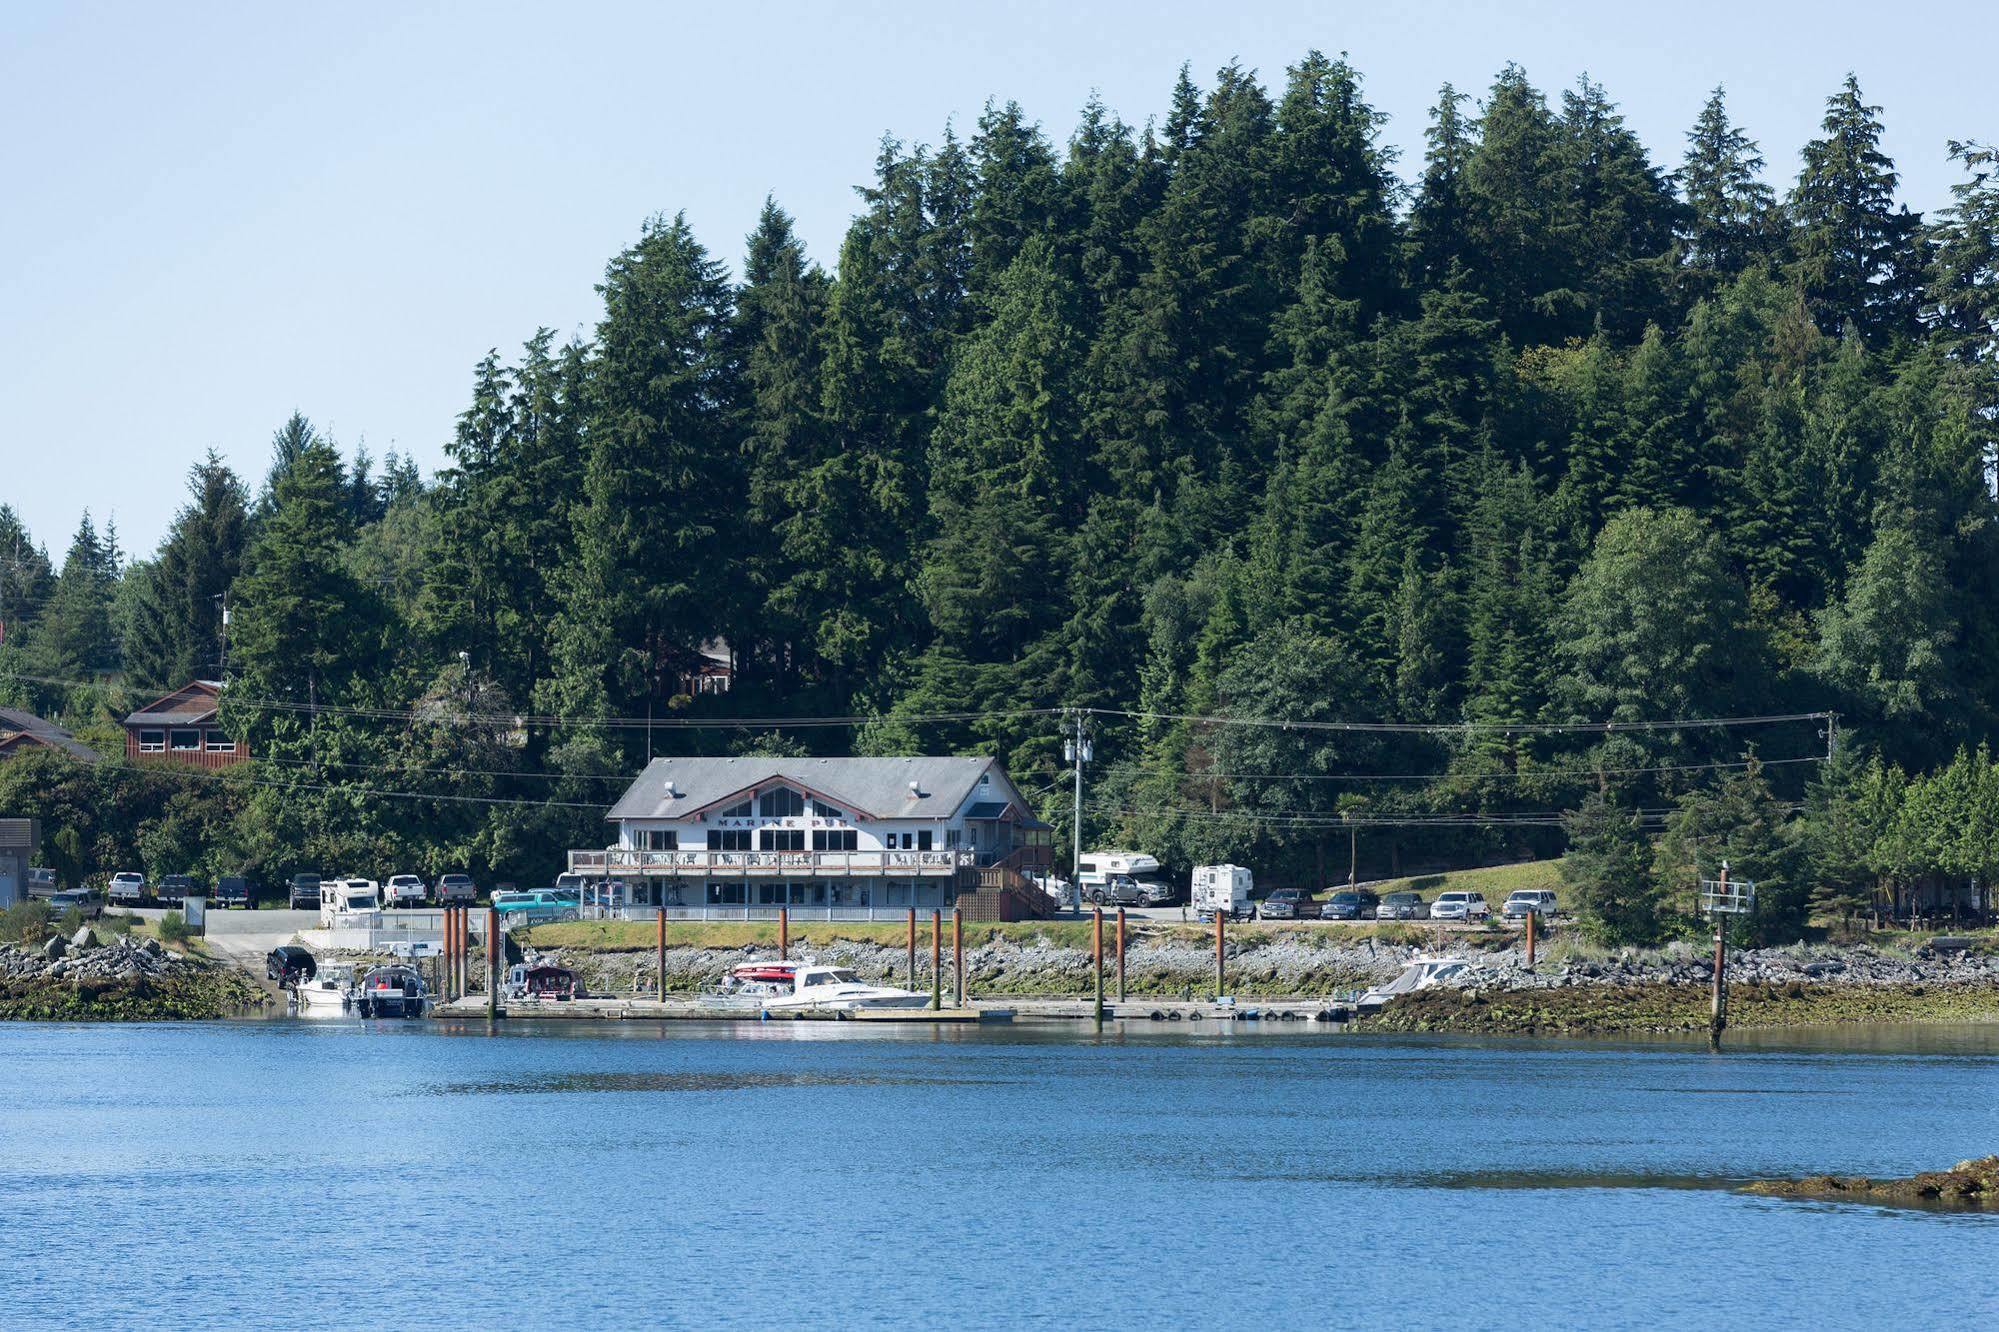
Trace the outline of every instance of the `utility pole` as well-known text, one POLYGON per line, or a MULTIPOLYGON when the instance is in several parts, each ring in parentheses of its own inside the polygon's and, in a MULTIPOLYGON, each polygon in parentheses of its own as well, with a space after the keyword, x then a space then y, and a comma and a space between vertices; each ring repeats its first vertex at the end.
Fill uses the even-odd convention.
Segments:
POLYGON ((1092 746, 1084 728, 1084 714, 1079 710, 1074 715, 1074 735, 1065 741, 1065 760, 1073 764, 1074 772, 1072 886, 1079 909, 1081 904, 1080 867, 1082 838, 1083 766, 1092 759, 1092 746))

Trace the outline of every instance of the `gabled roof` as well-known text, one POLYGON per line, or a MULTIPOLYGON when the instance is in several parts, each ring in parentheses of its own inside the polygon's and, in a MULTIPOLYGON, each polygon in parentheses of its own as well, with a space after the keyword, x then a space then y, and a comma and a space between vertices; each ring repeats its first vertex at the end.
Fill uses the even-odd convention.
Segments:
POLYGON ((981 776, 992 772, 999 786, 992 794, 1010 799, 1018 795, 994 759, 987 757, 793 758, 746 757, 656 758, 637 778, 607 815, 607 819, 686 818, 778 782, 787 783, 826 799, 847 812, 874 819, 951 817, 977 787, 981 776))
POLYGON ((15 709, 0 707, 0 753, 26 744, 32 744, 57 750, 86 761, 96 761, 99 757, 96 752, 80 742, 66 729, 28 712, 15 709))
POLYGON ((123 723, 128 727, 142 725, 187 725, 207 721, 215 716, 222 687, 220 682, 197 680, 155 700, 127 717, 123 723))

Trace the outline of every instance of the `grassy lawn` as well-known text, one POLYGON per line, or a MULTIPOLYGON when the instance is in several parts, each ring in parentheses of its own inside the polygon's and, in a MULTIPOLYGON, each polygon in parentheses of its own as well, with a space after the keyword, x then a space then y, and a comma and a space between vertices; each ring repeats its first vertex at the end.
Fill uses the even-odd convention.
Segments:
POLYGON ((1480 891, 1495 909, 1513 891, 1527 889, 1561 890, 1560 859, 1551 859, 1401 878, 1376 886, 1374 891, 1383 895, 1395 891, 1415 891, 1432 900, 1439 893, 1449 891, 1480 891))

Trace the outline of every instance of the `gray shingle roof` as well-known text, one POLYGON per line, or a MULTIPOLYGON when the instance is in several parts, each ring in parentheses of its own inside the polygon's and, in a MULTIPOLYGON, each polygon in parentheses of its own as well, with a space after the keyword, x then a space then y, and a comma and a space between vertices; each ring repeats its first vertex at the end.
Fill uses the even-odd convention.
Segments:
POLYGON ((125 726, 150 725, 182 725, 200 722, 214 716, 218 710, 218 699, 206 690, 219 690, 219 683, 208 681, 195 681, 151 703, 147 707, 129 715, 124 722, 125 726), (193 697, 181 697, 193 691, 193 697))
POLYGON ((608 819, 682 817, 772 779, 786 781, 844 804, 846 811, 876 818, 949 818, 978 786, 980 775, 992 772, 991 793, 1001 798, 1017 799, 1017 793, 993 759, 984 757, 796 758, 742 757, 680 757, 654 759, 607 814, 608 819), (666 794, 669 781, 677 794, 670 799, 666 794), (919 794, 912 794, 908 783, 917 782, 919 794))
POLYGON ((0 738, 18 731, 80 759, 96 761, 99 756, 92 749, 78 741, 67 730, 36 715, 16 709, 0 707, 0 738))

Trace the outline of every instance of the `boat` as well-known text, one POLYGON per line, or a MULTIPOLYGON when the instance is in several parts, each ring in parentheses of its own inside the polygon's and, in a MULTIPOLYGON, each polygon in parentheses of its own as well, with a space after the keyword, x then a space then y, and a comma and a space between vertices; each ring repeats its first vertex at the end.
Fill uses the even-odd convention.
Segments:
POLYGON ((574 970, 548 963, 516 964, 510 970, 504 993, 508 1001, 565 1001, 587 997, 578 975, 574 970))
POLYGON ((297 982, 294 989, 300 1014, 318 1016, 337 1015, 348 1011, 352 1004, 355 981, 355 967, 350 963, 329 962, 319 967, 315 975, 297 982))
POLYGON ((827 1011, 853 1011, 867 1009, 911 1009, 928 1007, 932 999, 927 995, 897 987, 869 984, 848 968, 813 962, 785 962, 744 963, 732 969, 723 986, 726 994, 753 999, 768 1011, 822 1010, 827 1011))
POLYGON ((1378 1010, 1394 998, 1445 983, 1468 968, 1470 964, 1462 955, 1418 954, 1410 959, 1401 974, 1387 984, 1368 989, 1354 1004, 1358 1011, 1364 1013, 1378 1010))
POLYGON ((354 1007, 363 1017, 417 1017, 423 1015, 428 994, 421 975, 414 967, 402 964, 390 964, 372 968, 363 977, 355 992, 354 1007))

